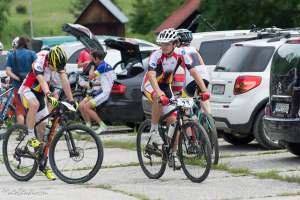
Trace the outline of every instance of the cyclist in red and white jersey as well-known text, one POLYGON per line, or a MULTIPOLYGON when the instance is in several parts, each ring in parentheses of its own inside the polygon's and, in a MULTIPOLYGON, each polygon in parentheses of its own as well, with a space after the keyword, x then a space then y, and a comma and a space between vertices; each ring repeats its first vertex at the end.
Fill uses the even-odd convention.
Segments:
MULTIPOLYGON (((28 110, 26 120, 27 120, 28 134, 31 139, 29 141, 29 146, 33 147, 34 149, 39 148, 42 144, 46 123, 47 125, 47 119, 37 127, 38 138, 35 138, 34 131, 34 126, 36 121, 38 121, 44 117, 49 114, 46 102, 45 95, 47 98, 49 103, 54 107, 58 106, 58 102, 56 98, 54 98, 50 91, 48 84, 51 78, 51 72, 54 71, 58 72, 61 80, 63 89, 67 97, 70 102, 74 103, 73 97, 71 91, 69 82, 66 75, 65 68, 66 63, 67 59, 66 54, 59 46, 56 46, 50 49, 50 51, 44 50, 37 54, 37 59, 33 62, 31 71, 26 77, 21 86, 19 90, 19 94, 21 98, 23 104, 28 110)), ((41 169, 46 176, 50 180, 56 180, 49 168, 41 169)))
MULTIPOLYGON (((206 87, 207 88, 209 84, 210 77, 203 60, 201 56, 195 47, 191 46, 190 45, 193 38, 192 33, 192 32, 186 29, 178 29, 179 43, 179 48, 178 49, 182 55, 187 55, 191 60, 191 65, 197 70, 204 82, 206 87)), ((201 90, 197 85, 196 81, 194 79, 190 74, 191 73, 186 73, 185 76, 184 93, 189 96, 191 97, 195 96, 197 91, 201 90)), ((204 111, 210 113, 210 108, 208 100, 210 96, 207 92, 208 96, 202 96, 201 106, 204 111)))
MULTIPOLYGON (((184 55, 180 54, 180 50, 175 50, 178 43, 178 34, 176 30, 172 28, 164 30, 160 32, 156 41, 160 46, 162 48, 152 53, 149 59, 149 64, 148 71, 143 81, 142 90, 144 94, 149 100, 152 104, 151 131, 151 139, 150 143, 154 144, 159 145, 163 144, 162 138, 159 136, 158 129, 158 123, 162 112, 166 113, 172 109, 172 107, 168 106, 169 102, 169 98, 173 97, 173 91, 171 87, 173 80, 176 75, 177 70, 182 69, 186 73, 191 73, 198 85, 202 90, 205 94, 207 91, 205 85, 198 73, 191 64, 191 59, 184 55)), ((173 150, 173 154, 175 161, 176 166, 179 162, 176 155, 177 146, 175 144, 173 150)), ((173 124, 176 120, 176 116, 172 116, 167 119, 168 124, 173 124)))

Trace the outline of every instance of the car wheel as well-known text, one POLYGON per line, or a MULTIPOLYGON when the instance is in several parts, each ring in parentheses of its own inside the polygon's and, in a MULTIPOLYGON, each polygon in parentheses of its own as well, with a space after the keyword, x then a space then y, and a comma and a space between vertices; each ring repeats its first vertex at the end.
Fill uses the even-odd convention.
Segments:
POLYGON ((300 156, 300 147, 299 143, 293 143, 287 142, 286 144, 286 148, 287 148, 289 152, 295 155, 300 156))
POLYGON ((264 129, 263 124, 263 118, 265 114, 264 113, 264 109, 260 111, 256 118, 256 120, 254 123, 253 132, 254 136, 257 141, 263 148, 271 150, 279 149, 283 148, 279 145, 279 141, 277 140, 272 140, 269 136, 266 130, 264 129))
POLYGON ((254 136, 252 135, 235 135, 227 133, 223 133, 223 139, 227 142, 234 145, 244 145, 249 143, 254 140, 254 136))

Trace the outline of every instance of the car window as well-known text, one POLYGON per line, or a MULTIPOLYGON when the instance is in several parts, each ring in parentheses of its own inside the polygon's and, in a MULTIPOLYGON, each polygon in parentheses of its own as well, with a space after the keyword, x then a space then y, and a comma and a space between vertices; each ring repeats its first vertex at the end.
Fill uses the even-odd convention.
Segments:
POLYGON ((84 48, 80 49, 74 52, 70 57, 68 61, 68 63, 73 64, 77 64, 78 57, 80 53, 83 49, 84 48))
POLYGON ((291 89, 293 84, 294 85, 299 86, 300 84, 300 45, 298 44, 284 44, 278 49, 274 55, 272 62, 271 71, 271 94, 277 94, 282 95, 286 94, 290 95, 291 89))
POLYGON ((229 49, 232 44, 246 40, 248 38, 238 38, 234 39, 218 40, 210 41, 206 41, 201 43, 200 45, 199 52, 202 57, 203 58, 206 65, 216 65, 225 52, 229 49))
POLYGON ((5 70, 6 66, 4 65, 6 65, 6 61, 7 55, 0 55, 0 71, 5 70))
POLYGON ((232 46, 232 47, 228 49, 228 50, 221 59, 217 66, 216 70, 217 70, 223 67, 224 71, 231 72, 260 72, 264 71, 268 63, 272 56, 274 51, 274 47, 263 47, 243 46, 232 46))

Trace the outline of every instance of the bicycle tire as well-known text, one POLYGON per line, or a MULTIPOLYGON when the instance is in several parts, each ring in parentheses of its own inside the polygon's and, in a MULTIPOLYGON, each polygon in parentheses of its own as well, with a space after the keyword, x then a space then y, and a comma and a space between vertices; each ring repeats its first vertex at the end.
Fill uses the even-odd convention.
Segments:
MULTIPOLYGON (((181 132, 179 139, 178 152, 181 165, 183 171, 187 177, 189 179, 193 182, 199 183, 204 181, 208 176, 210 172, 212 162, 211 157, 211 145, 208 137, 205 130, 202 126, 195 122, 188 122, 183 126, 183 130, 185 130, 190 127, 193 131, 194 130, 197 146, 201 145, 199 150, 199 147, 196 147, 196 156, 195 158, 199 157, 199 152, 202 149, 201 154, 202 152, 206 162, 202 175, 197 176, 192 175, 188 168, 188 165, 193 166, 191 167, 198 166, 198 163, 194 163, 190 161, 191 163, 187 162, 187 164, 184 160, 183 149, 183 145, 184 143, 186 147, 186 144, 184 140, 188 140, 186 139, 187 133, 185 132, 181 132), (198 145, 198 141, 199 139, 199 143, 198 145)), ((195 148, 192 143, 191 147, 195 148)), ((188 152, 188 150, 185 151, 188 152)), ((189 156, 184 156, 187 157, 189 156)))
MULTIPOLYGON (((137 154, 140 165, 142 169, 142 170, 147 177, 151 179, 159 179, 164 173, 166 169, 167 162, 165 162, 165 155, 162 151, 161 154, 161 161, 160 166, 157 167, 158 169, 156 173, 151 172, 146 166, 146 162, 145 164, 143 157, 147 158, 142 154, 144 153, 141 144, 143 138, 142 134, 146 132, 143 131, 146 131, 150 134, 147 128, 150 129, 151 125, 151 121, 149 120, 144 120, 146 121, 142 122, 138 130, 136 144, 137 150, 137 154)), ((149 141, 148 139, 149 137, 149 135, 145 137, 145 139, 149 141)), ((146 151, 146 147, 145 145, 145 149, 146 151)))
POLYGON ((218 135, 217 130, 215 124, 215 122, 211 114, 203 113, 201 113, 201 120, 200 118, 201 124, 205 129, 209 137, 212 147, 212 156, 213 164, 216 165, 218 164, 219 160, 219 150, 218 135))
POLYGON ((37 171, 38 167, 38 164, 35 160, 33 163, 32 167, 29 171, 28 174, 26 174, 23 176, 18 175, 15 170, 13 170, 8 157, 8 153, 7 149, 9 144, 9 140, 11 136, 14 131, 19 129, 25 132, 26 135, 27 133, 27 127, 24 125, 19 124, 15 124, 7 130, 6 134, 3 141, 3 157, 4 163, 10 175, 14 178, 19 181, 28 181, 33 178, 37 171))
MULTIPOLYGON (((83 125, 77 124, 71 124, 61 129, 55 136, 52 141, 49 151, 49 159, 51 167, 56 176, 59 178, 63 181, 70 184, 82 183, 86 182, 90 180, 97 174, 101 167, 103 160, 103 147, 102 143, 100 139, 94 132, 94 131, 87 127, 83 125), (85 176, 77 178, 72 178, 68 176, 67 176, 63 173, 63 169, 59 169, 55 158, 55 151, 58 143, 61 139, 65 140, 64 135, 64 131, 68 131, 71 135, 70 131, 75 131, 78 133, 83 136, 85 132, 88 136, 90 136, 94 141, 96 146, 97 158, 94 165, 89 172, 85 176)), ((83 155, 84 157, 84 151, 83 153, 78 155, 78 157, 83 155)), ((77 146, 77 147, 80 151, 81 148, 77 146)), ((73 161, 75 160, 72 157, 73 161)), ((74 139, 73 137, 73 141, 74 143, 74 139)), ((74 136, 73 134, 72 137, 74 136)))

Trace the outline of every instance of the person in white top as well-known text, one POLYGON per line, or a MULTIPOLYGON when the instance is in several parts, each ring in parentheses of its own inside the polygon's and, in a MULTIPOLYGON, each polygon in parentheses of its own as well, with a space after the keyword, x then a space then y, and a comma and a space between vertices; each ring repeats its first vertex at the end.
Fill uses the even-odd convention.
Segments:
MULTIPOLYGON (((179 46, 178 51, 183 55, 187 55, 191 60, 191 66, 192 66, 197 70, 204 82, 207 89, 210 79, 209 74, 206 68, 203 60, 201 56, 195 47, 191 46, 190 45, 193 38, 192 33, 192 32, 186 29, 178 29, 179 42, 179 46)), ((189 73, 185 73, 185 77, 184 92, 187 96, 195 96, 201 89, 197 86, 196 82, 193 77, 189 73)), ((201 103, 202 108, 205 112, 210 113, 211 111, 208 99, 203 99, 201 103)))

